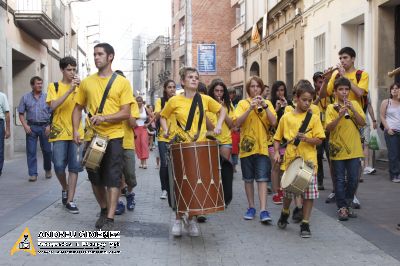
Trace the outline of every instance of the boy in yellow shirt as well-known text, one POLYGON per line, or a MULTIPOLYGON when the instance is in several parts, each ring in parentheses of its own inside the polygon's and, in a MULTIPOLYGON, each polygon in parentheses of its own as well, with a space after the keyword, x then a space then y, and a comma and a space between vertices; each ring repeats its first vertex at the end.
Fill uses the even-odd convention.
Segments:
POLYGON ((359 127, 365 126, 365 115, 360 105, 354 100, 348 100, 351 86, 351 82, 347 78, 341 77, 334 82, 334 88, 336 95, 337 104, 330 104, 327 108, 326 114, 327 118, 326 123, 326 130, 330 132, 329 144, 330 156, 336 179, 335 193, 338 210, 338 216, 339 220, 344 221, 356 217, 350 205, 353 200, 358 183, 358 179, 361 163, 361 159, 363 155, 362 145, 360 136, 359 127))
MULTIPOLYGON (((297 102, 296 107, 293 111, 287 112, 283 115, 280 121, 274 137, 274 145, 275 153, 274 160, 279 164, 281 160, 279 152, 280 144, 283 138, 289 141, 285 152, 281 169, 285 170, 296 157, 300 157, 306 162, 314 166, 314 173, 312 177, 312 181, 302 195, 303 199, 303 219, 300 225, 300 237, 307 238, 311 237, 311 232, 309 226, 309 221, 313 204, 313 200, 319 197, 316 178, 317 166, 317 155, 316 146, 322 143, 325 135, 319 116, 312 114, 310 121, 304 133, 299 132, 300 129, 313 101, 315 91, 310 82, 301 79, 296 86, 296 92, 297 102), (296 139, 300 140, 298 146, 295 145, 296 141, 290 141, 296 139)), ((294 194, 284 191, 283 208, 278 223, 279 228, 284 229, 288 223, 288 219, 290 212, 289 208, 294 194)))

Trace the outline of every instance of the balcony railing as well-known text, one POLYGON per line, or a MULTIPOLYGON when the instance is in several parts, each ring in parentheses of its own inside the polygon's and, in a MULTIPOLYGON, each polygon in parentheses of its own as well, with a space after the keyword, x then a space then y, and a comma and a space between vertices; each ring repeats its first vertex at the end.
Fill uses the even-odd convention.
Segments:
POLYGON ((64 34, 65 5, 60 0, 17 0, 17 5, 15 13, 15 21, 18 26, 28 33, 39 39, 60 39, 64 34))

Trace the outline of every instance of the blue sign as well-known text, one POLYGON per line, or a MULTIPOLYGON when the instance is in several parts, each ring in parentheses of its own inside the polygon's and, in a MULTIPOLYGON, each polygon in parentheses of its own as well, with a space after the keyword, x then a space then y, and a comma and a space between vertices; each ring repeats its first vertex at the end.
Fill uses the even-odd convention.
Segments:
POLYGON ((216 44, 198 44, 197 64, 198 70, 200 74, 215 74, 217 70, 216 67, 216 44))

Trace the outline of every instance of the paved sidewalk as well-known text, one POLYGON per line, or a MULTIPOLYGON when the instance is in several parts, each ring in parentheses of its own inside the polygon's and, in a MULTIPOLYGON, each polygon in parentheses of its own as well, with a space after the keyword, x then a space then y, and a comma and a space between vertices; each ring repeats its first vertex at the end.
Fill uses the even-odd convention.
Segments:
MULTIPOLYGON (((121 232, 121 255, 38 255, 34 257, 20 251, 13 256, 8 255, 11 248, 24 229, 28 226, 36 244, 37 233, 42 230, 93 230, 99 209, 92 194, 90 184, 86 179, 86 175, 80 177, 80 184, 77 191, 76 201, 82 213, 75 215, 66 212, 56 192, 51 195, 58 200, 42 211, 0 238, 0 265, 104 265, 126 263, 132 265, 300 265, 400 265, 400 262, 360 236, 317 209, 313 211, 311 226, 313 235, 311 239, 300 239, 299 234, 299 225, 290 223, 285 231, 279 230, 275 224, 279 216, 280 206, 268 204, 274 220, 274 225, 268 226, 262 225, 257 219, 253 221, 245 221, 242 217, 247 206, 240 173, 235 176, 233 201, 225 212, 209 216, 209 221, 201 226, 201 236, 196 238, 185 236, 181 238, 173 238, 169 233, 170 225, 174 218, 174 214, 170 210, 166 201, 159 199, 160 191, 159 178, 152 159, 149 170, 137 169, 138 186, 135 190, 137 205, 135 211, 116 217, 116 226, 121 232)), ((52 185, 54 191, 58 191, 57 183, 52 185)))

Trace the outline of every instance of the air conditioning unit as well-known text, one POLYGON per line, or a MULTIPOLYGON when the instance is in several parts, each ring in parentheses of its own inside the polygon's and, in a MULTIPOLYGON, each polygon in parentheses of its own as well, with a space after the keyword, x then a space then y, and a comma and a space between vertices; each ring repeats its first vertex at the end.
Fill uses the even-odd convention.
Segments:
POLYGON ((295 8, 295 13, 294 11, 295 15, 296 16, 297 16, 301 14, 301 9, 299 8, 295 8))

